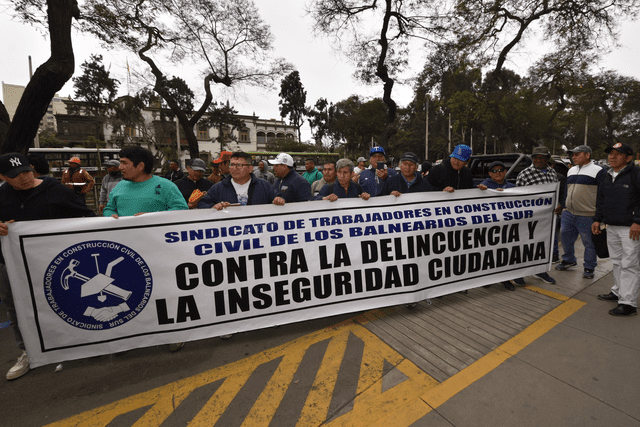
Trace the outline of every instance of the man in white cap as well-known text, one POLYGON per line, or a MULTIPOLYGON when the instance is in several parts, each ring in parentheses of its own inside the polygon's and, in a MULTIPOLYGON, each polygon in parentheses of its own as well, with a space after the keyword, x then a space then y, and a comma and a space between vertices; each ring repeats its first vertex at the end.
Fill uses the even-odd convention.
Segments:
POLYGON ((366 161, 365 157, 359 157, 357 160, 357 166, 355 167, 353 172, 356 174, 358 174, 366 168, 366 161))
POLYGON ((206 163, 201 159, 197 158, 192 160, 190 164, 187 165, 187 175, 175 182, 176 185, 182 194, 190 209, 193 209, 197 206, 198 202, 214 184, 203 176, 206 169, 206 163), (196 194, 193 193, 197 190, 196 194))
POLYGON ((276 180, 273 187, 276 193, 273 204, 278 205, 284 205, 285 203, 308 201, 312 199, 311 184, 295 172, 293 159, 288 153, 279 153, 274 160, 268 160, 273 167, 274 174, 276 175, 276 180))
POLYGON ((583 277, 591 280, 594 276, 594 270, 597 265, 597 255, 592 239, 591 227, 595 213, 598 186, 606 174, 605 170, 591 159, 592 152, 591 148, 585 145, 581 145, 566 151, 571 155, 574 165, 567 173, 567 194, 564 208, 562 212, 560 236, 564 252, 561 263, 556 265, 556 270, 564 271, 577 264, 574 248, 575 242, 580 234, 584 248, 584 270, 583 277))
POLYGON ((102 179, 100 187, 99 206, 99 212, 101 215, 108 202, 108 197, 110 193, 113 189, 122 179, 122 174, 119 169, 120 164, 119 160, 111 160, 105 161, 104 165, 107 169, 107 174, 102 179))

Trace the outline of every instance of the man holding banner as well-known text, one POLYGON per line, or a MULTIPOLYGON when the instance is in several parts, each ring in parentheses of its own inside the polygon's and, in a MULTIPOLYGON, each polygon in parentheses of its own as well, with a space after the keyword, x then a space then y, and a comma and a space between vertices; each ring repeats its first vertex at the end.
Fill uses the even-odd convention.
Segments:
MULTIPOLYGON (((35 178, 27 157, 18 153, 10 153, 0 156, 0 178, 7 183, 0 188, 0 236, 8 236, 10 224, 16 221, 23 221, 94 216, 94 212, 87 208, 83 200, 72 190, 66 187, 53 178, 47 177, 40 179, 35 178)), ((6 374, 7 380, 13 380, 27 373, 30 368, 29 359, 26 352, 23 338, 18 324, 12 291, 10 285, 4 258, 0 252, 0 296, 3 305, 7 310, 11 326, 14 332, 18 347, 22 350, 22 354, 18 361, 6 374)))
POLYGON ((293 159, 288 153, 279 153, 274 160, 268 160, 273 167, 274 173, 277 178, 273 186, 277 195, 272 202, 276 205, 284 205, 286 203, 310 201, 312 199, 311 184, 296 172, 293 159))
POLYGON ((274 198, 274 191, 270 183, 266 180, 258 178, 252 172, 251 156, 243 152, 236 152, 231 155, 229 166, 231 175, 220 182, 211 187, 198 204, 199 209, 215 208, 218 211, 233 205, 247 205, 268 204, 272 203, 274 198))

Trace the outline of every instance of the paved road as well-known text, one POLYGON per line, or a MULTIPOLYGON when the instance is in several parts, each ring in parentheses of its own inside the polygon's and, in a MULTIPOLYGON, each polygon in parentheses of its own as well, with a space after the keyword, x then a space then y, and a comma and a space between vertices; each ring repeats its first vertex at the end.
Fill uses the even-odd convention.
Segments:
MULTIPOLYGON (((508 425, 535 426, 640 426, 640 408, 637 403, 640 387, 640 350, 639 317, 615 318, 606 313, 611 304, 595 299, 612 285, 609 263, 601 262, 594 280, 581 279, 581 271, 552 272, 559 285, 548 285, 533 277, 527 278, 527 286, 510 293, 498 284, 421 303, 414 310, 396 307, 238 334, 228 340, 212 339, 189 343, 181 352, 172 354, 163 346, 134 350, 121 355, 103 356, 65 363, 61 372, 54 372, 54 366, 40 367, 14 382, 0 381, 0 425, 13 426, 297 426, 485 426, 508 425)), ((0 329, 1 370, 10 368, 17 353, 8 328, 0 329)))

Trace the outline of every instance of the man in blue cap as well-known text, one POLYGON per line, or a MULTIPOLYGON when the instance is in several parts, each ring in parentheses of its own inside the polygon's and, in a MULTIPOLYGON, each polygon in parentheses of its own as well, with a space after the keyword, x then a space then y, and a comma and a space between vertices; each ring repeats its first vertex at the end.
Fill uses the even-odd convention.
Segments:
POLYGON ((472 149, 468 146, 464 144, 458 144, 448 158, 444 159, 440 164, 433 167, 427 176, 429 183, 438 191, 444 191, 452 193, 456 190, 473 188, 473 181, 471 171, 465 166, 472 154, 472 149))
POLYGON ((384 149, 379 146, 371 147, 370 154, 370 167, 360 172, 358 182, 362 187, 364 191, 372 196, 377 196, 381 194, 384 181, 388 178, 397 174, 395 170, 387 168, 385 161, 386 154, 384 149))

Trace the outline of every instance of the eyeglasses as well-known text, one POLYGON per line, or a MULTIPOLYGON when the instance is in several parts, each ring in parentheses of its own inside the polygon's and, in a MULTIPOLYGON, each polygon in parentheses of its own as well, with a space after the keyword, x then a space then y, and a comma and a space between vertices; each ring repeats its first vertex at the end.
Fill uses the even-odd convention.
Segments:
POLYGON ((243 164, 231 163, 230 165, 229 163, 229 168, 240 168, 246 166, 251 166, 248 164, 243 164))
POLYGON ((492 169, 488 172, 495 173, 501 173, 506 171, 506 169, 502 168, 498 168, 500 169, 492 169))

